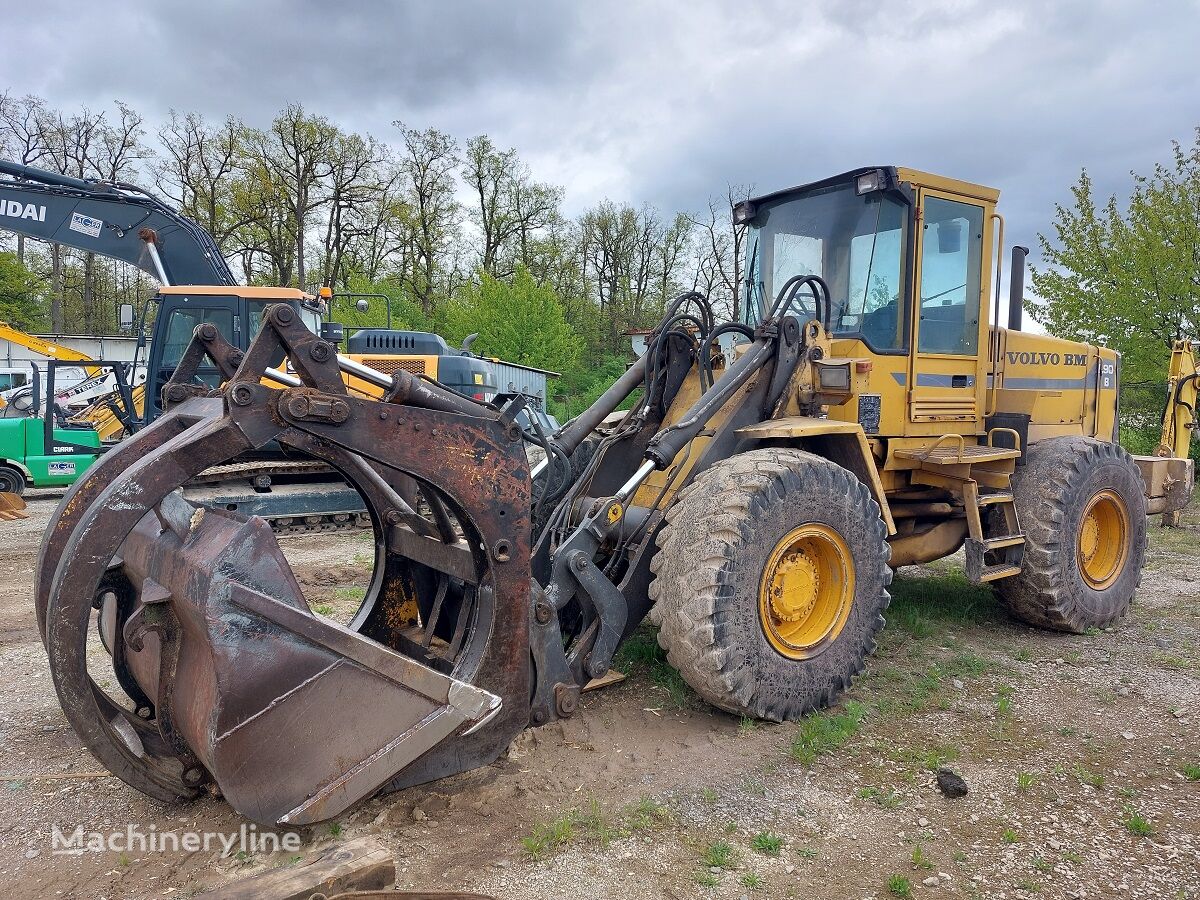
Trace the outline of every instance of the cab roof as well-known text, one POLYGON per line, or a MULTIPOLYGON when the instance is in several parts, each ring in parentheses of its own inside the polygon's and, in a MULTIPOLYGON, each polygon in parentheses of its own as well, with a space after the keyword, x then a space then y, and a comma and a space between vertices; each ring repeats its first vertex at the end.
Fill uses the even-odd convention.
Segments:
POLYGON ((790 195, 849 182, 861 175, 881 169, 885 170, 897 182, 910 184, 915 188, 923 187, 958 194, 996 204, 1000 194, 999 190, 973 183, 934 174, 911 168, 891 166, 866 166, 816 181, 750 198, 750 202, 757 205, 790 195))
POLYGON ((183 285, 161 286, 158 294, 170 296, 236 296, 248 299, 267 299, 305 301, 316 301, 316 297, 296 288, 231 285, 227 286, 183 285))

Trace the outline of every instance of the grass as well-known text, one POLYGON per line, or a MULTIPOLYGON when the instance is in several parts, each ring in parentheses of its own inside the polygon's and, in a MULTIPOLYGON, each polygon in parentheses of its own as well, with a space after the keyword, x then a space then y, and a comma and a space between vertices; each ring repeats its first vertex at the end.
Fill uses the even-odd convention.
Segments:
POLYGON ((532 859, 539 859, 546 853, 555 849, 571 840, 575 832, 575 822, 576 816, 574 812, 570 812, 550 822, 536 825, 530 835, 521 839, 522 846, 532 859))
POLYGON ((617 839, 660 828, 672 820, 670 808, 648 796, 643 796, 638 803, 623 807, 616 815, 608 815, 596 799, 590 799, 585 809, 572 809, 548 822, 537 824, 529 835, 520 840, 521 845, 532 859, 538 859, 579 837, 589 839, 602 847, 617 839))
POLYGON ((1001 836, 1002 841, 1007 844, 1014 844, 1020 841, 1020 836, 1015 830, 1010 827, 1005 829, 1002 833, 1001 836))
POLYGON ((780 855, 783 843, 782 838, 770 832, 763 831, 754 835, 751 842, 751 847, 758 852, 764 855, 775 857, 780 855))
POLYGON ((1022 890, 1033 893, 1040 892, 1041 888, 1038 883, 1029 878, 1024 878, 1018 883, 1018 887, 1022 890))
POLYGON ((889 879, 887 883, 887 890, 894 896, 903 900, 907 900, 912 897, 912 885, 908 878, 894 873, 889 879))
POLYGON ((948 625, 971 625, 1000 620, 1000 614, 993 592, 988 586, 973 584, 957 567, 940 574, 916 578, 898 577, 894 579, 890 588, 892 598, 887 617, 887 629, 903 632, 916 639, 924 639, 943 633, 948 625))
POLYGON ((1025 772, 1019 772, 1016 777, 1016 786, 1018 791, 1025 792, 1032 788, 1036 784, 1038 780, 1037 776, 1031 773, 1025 772))
POLYGON ((918 845, 913 849, 911 858, 914 868, 929 870, 933 868, 935 864, 922 846, 918 845))
POLYGON ((756 889, 762 887, 764 883, 763 879, 755 873, 745 873, 739 881, 743 886, 750 889, 756 889))
POLYGON ((313 611, 318 614, 324 616, 330 616, 334 615, 336 611, 334 606, 330 604, 317 604, 313 607, 313 611))
POLYGON ((362 600, 365 596, 366 592, 364 588, 356 587, 335 587, 333 593, 334 599, 346 601, 362 600))
POLYGON ((805 847, 795 849, 795 855, 799 858, 810 860, 818 858, 819 854, 817 850, 812 848, 805 847))
POLYGON ((1075 766, 1074 773, 1078 780, 1095 788, 1100 789, 1105 785, 1106 779, 1105 774, 1093 772, 1080 765, 1075 766))
POLYGON ((720 881, 718 876, 711 872, 707 871, 699 872, 695 877, 695 880, 698 885, 705 887, 715 887, 719 885, 720 881))
POLYGON ((704 802, 711 805, 716 804, 719 798, 717 791, 711 788, 705 788, 701 790, 700 795, 704 802))
POLYGON ((839 749, 858 732, 866 711, 865 705, 855 701, 848 701, 841 711, 829 710, 807 716, 800 724, 789 751, 791 758, 806 766, 810 766, 822 755, 839 749))
POLYGON ((336 837, 342 833, 343 829, 342 825, 337 822, 329 824, 328 828, 329 834, 336 837))
POLYGON ((1200 780, 1200 764, 1186 764, 1180 769, 1180 773, 1189 781, 1195 782, 1200 780))
POLYGON ((666 651, 659 646, 657 638, 657 629, 643 624, 618 648, 613 661, 613 668, 631 677, 647 677, 666 694, 670 706, 679 709, 689 706, 695 696, 680 674, 667 660, 666 651))
POLYGON ((1123 821, 1125 828, 1133 835, 1141 837, 1147 837, 1153 835, 1154 831, 1153 827, 1149 821, 1131 806, 1127 806, 1125 810, 1125 815, 1123 821))
POLYGON ((872 786, 861 788, 858 793, 859 799, 871 800, 884 809, 893 810, 903 804, 904 800, 903 796, 894 790, 885 790, 872 786))
POLYGON ((1041 856, 1036 856, 1030 861, 1035 870, 1043 874, 1047 874, 1053 870, 1053 866, 1041 856))
POLYGON ((715 868, 725 869, 733 866, 735 862, 735 854, 732 846, 722 840, 707 845, 702 858, 705 865, 710 869, 715 868))

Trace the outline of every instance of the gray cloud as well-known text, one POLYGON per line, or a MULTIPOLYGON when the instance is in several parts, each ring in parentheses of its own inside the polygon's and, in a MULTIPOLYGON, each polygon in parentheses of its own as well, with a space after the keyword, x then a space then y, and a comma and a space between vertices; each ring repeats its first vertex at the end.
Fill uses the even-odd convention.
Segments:
POLYGON ((60 108, 124 99, 157 121, 172 107, 218 117, 231 113, 261 124, 286 102, 299 101, 349 127, 392 140, 391 120, 434 125, 464 138, 480 131, 519 149, 540 177, 566 185, 569 205, 575 210, 605 197, 694 210, 732 181, 770 190, 866 164, 895 162, 1000 187, 1011 239, 1031 244, 1084 165, 1104 193, 1124 190, 1130 169, 1146 171, 1200 122, 1200 93, 1193 49, 1200 44, 1200 9, 1190 0, 1155 3, 1073 2, 795 2, 506 3, 264 2, 155 3, 129 7, 51 0, 10 34, 0 65, 0 88, 39 94, 60 108))

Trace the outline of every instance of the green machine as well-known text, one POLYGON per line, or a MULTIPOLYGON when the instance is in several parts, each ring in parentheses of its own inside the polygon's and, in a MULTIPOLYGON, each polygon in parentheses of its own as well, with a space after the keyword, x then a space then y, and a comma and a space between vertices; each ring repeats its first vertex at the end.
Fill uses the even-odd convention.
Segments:
POLYGON ((40 417, 0 419, 0 491, 21 494, 27 486, 38 487, 68 486, 101 454, 99 435, 90 429, 47 428, 47 420, 40 417), (45 433, 51 431, 51 440, 47 442, 45 433))
MULTIPOLYGON (((43 394, 40 374, 36 365, 32 367, 31 406, 34 416, 0 419, 0 491, 20 495, 28 487, 58 487, 71 485, 105 450, 95 429, 83 427, 63 427, 59 422, 65 422, 66 414, 55 403, 54 379, 57 360, 50 360, 47 366, 45 390, 43 394)), ((98 360, 89 365, 112 368, 116 375, 118 386, 118 414, 133 409, 124 363, 98 360)))

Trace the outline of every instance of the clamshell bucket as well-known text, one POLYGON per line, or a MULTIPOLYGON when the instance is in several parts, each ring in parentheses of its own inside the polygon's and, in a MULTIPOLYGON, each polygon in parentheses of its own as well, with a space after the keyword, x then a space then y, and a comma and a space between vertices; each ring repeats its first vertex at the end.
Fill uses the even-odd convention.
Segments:
POLYGON ((69 721, 90 750, 120 779, 161 800, 185 798, 212 784, 241 813, 258 822, 300 825, 327 819, 373 793, 455 773, 493 760, 530 720, 529 473, 519 429, 497 411, 424 382, 398 377, 383 400, 348 395, 333 347, 305 330, 286 306, 275 306, 244 360, 229 352, 213 329, 202 326, 165 394, 172 408, 153 425, 98 461, 68 492, 44 538, 36 585, 36 605, 56 689, 69 721), (375 569, 367 597, 345 627, 312 612, 267 522, 193 505, 178 490, 197 473, 273 441, 330 464, 361 493, 375 527, 375 569), (121 692, 110 695, 88 669, 87 636, 97 627, 121 692), (214 395, 189 383, 191 371, 204 355, 233 372, 224 390, 214 395), (290 378, 268 368, 285 353, 300 377, 290 378))

